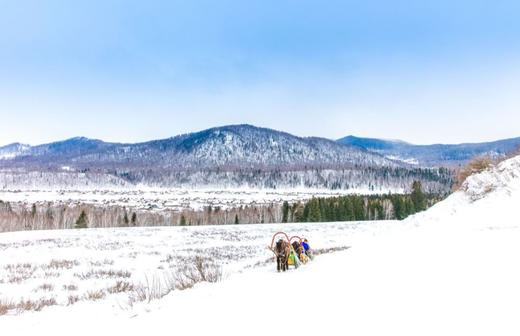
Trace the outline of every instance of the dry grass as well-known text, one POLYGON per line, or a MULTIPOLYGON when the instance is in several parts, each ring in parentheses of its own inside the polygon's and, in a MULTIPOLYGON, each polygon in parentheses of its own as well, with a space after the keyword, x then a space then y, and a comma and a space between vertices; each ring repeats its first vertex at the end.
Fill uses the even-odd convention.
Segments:
POLYGON ((105 298, 106 295, 104 291, 102 290, 99 290, 95 291, 89 291, 85 294, 84 298, 87 300, 96 301, 105 298))
POLYGON ((18 311, 40 311, 44 308, 48 306, 58 305, 57 304, 56 300, 53 298, 42 298, 36 301, 32 300, 23 300, 18 303, 15 307, 18 311))
POLYGON ((492 158, 488 156, 481 156, 475 158, 468 163, 463 167, 458 170, 456 175, 455 182, 454 187, 453 185, 453 190, 459 190, 467 178, 468 177, 474 174, 482 172, 492 167, 494 162, 492 158))
POLYGON ((5 270, 12 272, 16 272, 20 270, 21 269, 31 269, 35 268, 32 264, 28 263, 20 263, 18 264, 9 264, 5 266, 4 267, 5 270))
POLYGON ((155 276, 151 278, 146 277, 144 283, 138 286, 134 286, 133 293, 130 297, 130 304, 137 302, 150 302, 154 300, 160 299, 174 290, 183 290, 191 288, 197 283, 202 282, 216 282, 222 280, 222 268, 215 263, 212 259, 197 256, 194 258, 184 260, 185 264, 178 268, 175 273, 170 270, 162 272, 162 276, 155 276))
POLYGON ((211 259, 200 256, 196 256, 193 260, 191 264, 186 264, 178 269, 175 276, 176 288, 182 290, 193 287, 196 283, 203 282, 219 282, 222 278, 222 268, 211 259))
POLYGON ((130 304, 137 302, 146 302, 148 303, 154 300, 160 299, 168 294, 176 288, 174 279, 172 275, 166 272, 162 274, 162 278, 161 276, 155 276, 151 278, 146 277, 144 283, 140 285, 134 287, 133 293, 130 296, 130 304))
POLYGON ((110 266, 114 264, 114 260, 106 259, 102 260, 96 261, 91 261, 90 264, 91 266, 95 266, 99 267, 107 265, 111 265, 110 266))
POLYGON ((106 289, 111 294, 126 292, 130 292, 134 290, 136 288, 135 287, 132 283, 125 281, 118 280, 115 285, 106 289))
POLYGON ((276 260, 275 257, 270 257, 262 261, 259 261, 252 265, 249 265, 245 267, 246 269, 253 268, 262 267, 273 263, 274 261, 276 264, 276 260))
POLYGON ((36 270, 35 266, 29 263, 22 263, 18 264, 8 264, 3 268, 10 273, 7 278, 7 283, 16 283, 18 284, 22 282, 31 278, 36 270))
POLYGON ((70 269, 74 267, 79 265, 79 262, 76 260, 59 260, 53 259, 47 266, 47 268, 61 269, 70 269))
POLYGON ((61 276, 61 273, 57 272, 46 272, 44 274, 46 279, 47 278, 57 278, 61 276))
POLYGON ((7 314, 10 310, 14 309, 16 306, 14 303, 6 301, 0 301, 0 316, 7 314))
POLYGON ((80 302, 80 297, 76 295, 69 295, 68 300, 68 305, 72 305, 78 302, 79 300, 80 302))
POLYGON ((77 291, 78 290, 78 286, 74 285, 75 284, 71 284, 69 285, 63 285, 63 290, 73 291, 77 291))
POLYGON ((330 253, 347 250, 348 248, 349 250, 350 246, 341 246, 337 247, 325 248, 320 249, 316 249, 312 250, 313 255, 317 255, 330 253))
POLYGON ((161 262, 172 263, 176 259, 173 255, 169 254, 168 254, 166 258, 167 259, 161 260, 161 262))
POLYGON ((189 277, 182 275, 176 275, 175 277, 176 289, 180 290, 184 290, 192 288, 195 284, 196 282, 194 281, 189 277))
POLYGON ((35 290, 38 291, 53 291, 54 289, 54 285, 53 285, 49 283, 45 283, 41 285, 35 290))
POLYGON ((113 270, 115 269, 106 270, 102 269, 96 270, 93 269, 85 273, 75 273, 74 276, 82 280, 96 279, 119 278, 130 278, 131 276, 131 272, 124 270, 113 270))

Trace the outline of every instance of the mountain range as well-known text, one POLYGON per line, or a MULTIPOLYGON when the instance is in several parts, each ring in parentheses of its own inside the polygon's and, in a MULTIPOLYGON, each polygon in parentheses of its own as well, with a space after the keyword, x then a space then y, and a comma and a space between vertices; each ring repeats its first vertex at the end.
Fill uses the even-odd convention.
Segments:
POLYGON ((424 166, 437 166, 452 167, 462 165, 476 156, 487 155, 494 157, 504 156, 520 147, 520 137, 489 142, 475 143, 449 144, 415 145, 399 140, 387 140, 372 138, 364 138, 352 136, 348 136, 336 141, 339 143, 359 147, 371 152, 381 154, 387 158, 424 166))
POLYGON ((176 136, 171 138, 133 144, 111 143, 80 137, 33 147, 21 144, 13 144, 0 148, 0 167, 59 168, 65 165, 73 167, 77 170, 99 168, 107 168, 116 169, 120 168, 147 167, 181 170, 192 169, 210 169, 269 168, 341 166, 350 167, 358 165, 371 166, 399 166, 399 163, 357 146, 341 144, 327 139, 312 137, 304 138, 273 130, 246 125, 236 125, 214 128, 195 133, 176 136))
POLYGON ((232 125, 213 128, 194 133, 186 134, 164 139, 132 144, 112 143, 81 137, 36 146, 14 143, 0 148, 0 168, 18 166, 26 166, 53 168, 70 165, 80 169, 99 167, 148 166, 178 169, 228 167, 288 167, 344 165, 397 166, 408 164, 424 166, 454 166, 465 162, 478 155, 488 154, 493 156, 502 155, 512 151, 520 145, 520 137, 491 142, 454 144, 415 145, 399 140, 389 140, 348 136, 335 141, 316 137, 298 137, 284 132, 247 125, 232 125))
POLYGON ((414 145, 401 141, 393 141, 349 136, 336 141, 317 137, 300 137, 274 130, 247 125, 229 125, 164 139, 132 144, 114 143, 81 137, 35 146, 16 143, 0 148, 0 189, 37 188, 42 185, 49 187, 75 187, 75 179, 85 185, 103 186, 143 184, 149 186, 174 187, 215 185, 229 187, 310 187, 336 189, 403 190, 415 179, 420 180, 432 190, 447 190, 451 182, 449 170, 439 167, 450 167, 463 163, 476 155, 488 153, 501 155, 520 145, 520 138, 504 140, 490 143, 451 145, 414 145))

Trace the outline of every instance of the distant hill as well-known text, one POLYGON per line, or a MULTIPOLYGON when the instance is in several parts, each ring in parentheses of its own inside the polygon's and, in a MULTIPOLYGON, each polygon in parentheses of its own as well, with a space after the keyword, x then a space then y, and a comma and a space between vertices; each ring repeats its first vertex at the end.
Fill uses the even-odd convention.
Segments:
POLYGON ((364 149, 371 152, 380 154, 388 158, 412 164, 427 166, 444 166, 449 167, 461 165, 476 156, 482 155, 501 156, 506 154, 514 150, 520 146, 520 137, 516 138, 501 140, 492 142, 478 143, 450 144, 418 145, 411 144, 400 140, 386 140, 370 138, 364 138, 352 136, 348 136, 336 141, 339 143, 354 146, 364 149))
POLYGON ((31 146, 19 143, 14 143, 6 146, 0 147, 0 160, 3 159, 11 159, 25 154, 29 152, 31 148, 31 146))
POLYGON ((58 168, 65 165, 78 169, 97 168, 146 167, 177 169, 226 168, 278 168, 312 166, 310 167, 335 166, 349 167, 356 166, 383 166, 394 167, 401 166, 401 163, 390 160, 380 155, 355 146, 345 146, 327 139, 311 137, 307 138, 298 137, 279 131, 247 125, 235 125, 209 129, 199 132, 176 136, 171 138, 133 144, 108 143, 98 140, 79 137, 32 147, 12 145, 0 148, 0 153, 4 153, 0 165, 7 166, 32 166, 50 168, 58 168))
POLYGON ((308 187, 336 189, 401 190, 408 188, 413 179, 423 180, 424 184, 436 190, 445 189, 448 179, 444 174, 440 179, 437 174, 421 170, 399 161, 390 159, 357 145, 342 144, 328 139, 312 137, 299 137, 275 130, 246 125, 218 127, 165 139, 133 144, 111 143, 81 137, 35 146, 7 146, 0 149, 0 188, 15 188, 21 184, 26 188, 36 188, 40 185, 74 188, 74 180, 86 181, 84 177, 73 177, 73 173, 110 175, 111 177, 92 176, 92 185, 103 183, 122 185, 175 186, 205 186, 209 185, 265 187, 269 188, 284 187, 308 187), (40 176, 46 181, 35 181, 35 176, 40 176), (32 172, 31 178, 27 180, 26 172, 32 172), (122 181, 114 182, 113 177, 122 181))

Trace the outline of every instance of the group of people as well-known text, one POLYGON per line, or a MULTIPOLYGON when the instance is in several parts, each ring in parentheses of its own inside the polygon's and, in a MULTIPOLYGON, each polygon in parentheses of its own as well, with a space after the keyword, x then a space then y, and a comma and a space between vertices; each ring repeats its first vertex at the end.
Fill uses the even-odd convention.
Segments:
MULTIPOLYGON (((308 262, 308 260, 313 258, 312 253, 308 241, 305 237, 300 244, 298 241, 294 241, 292 244, 293 249, 290 253, 295 253, 299 260, 298 259, 299 262, 304 264, 308 262)), ((297 265, 297 260, 293 260, 293 262, 289 261, 290 264, 297 265)), ((295 258, 294 254, 292 257, 295 258)))
POLYGON ((308 261, 313 259, 313 255, 308 240, 305 238, 299 242, 300 241, 293 241, 292 244, 280 238, 276 243, 274 249, 272 249, 276 256, 277 264, 277 271, 284 271, 288 269, 290 264, 296 268, 303 264, 307 263, 308 261))

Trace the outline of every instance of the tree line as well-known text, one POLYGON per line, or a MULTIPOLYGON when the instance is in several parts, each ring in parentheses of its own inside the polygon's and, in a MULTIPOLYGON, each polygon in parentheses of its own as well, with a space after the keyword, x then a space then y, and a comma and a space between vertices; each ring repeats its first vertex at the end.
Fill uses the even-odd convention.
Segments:
POLYGON ((445 195, 425 193, 420 182, 414 181, 409 194, 351 195, 347 196, 315 198, 291 204, 287 202, 226 208, 207 206, 200 210, 188 209, 180 211, 171 209, 163 210, 152 210, 134 209, 122 206, 103 206, 87 204, 58 204, 51 202, 36 204, 0 202, 0 231, 116 227, 153 226, 183 226, 206 225, 274 223, 301 222, 353 221, 403 219, 412 214, 425 209, 442 199, 445 195))
POLYGON ((286 202, 283 203, 282 218, 282 222, 314 222, 347 221, 380 220, 396 219, 401 220, 412 214, 424 210, 444 197, 437 194, 430 194, 424 193, 420 182, 415 181, 412 186, 412 192, 408 194, 357 195, 353 195, 336 197, 314 198, 308 201, 304 204, 298 203, 291 205, 286 202))

